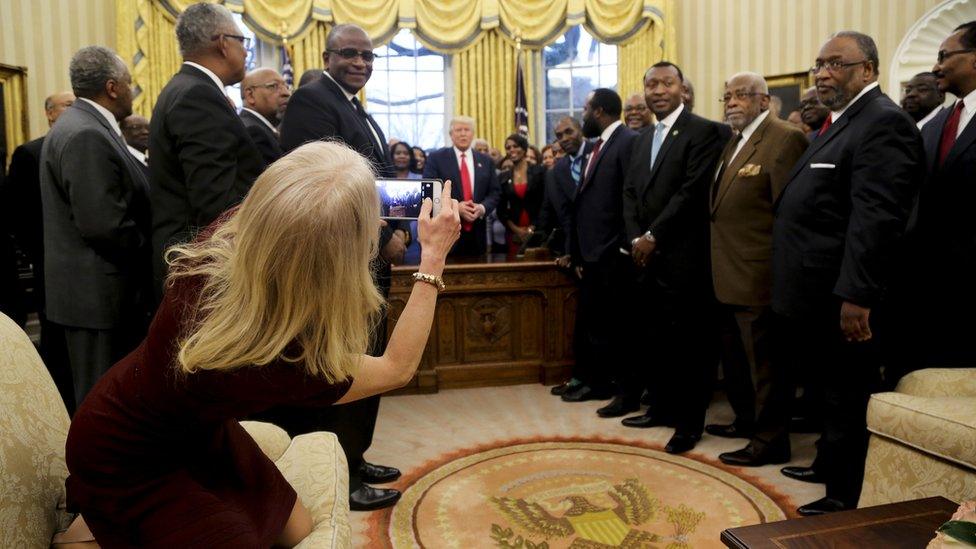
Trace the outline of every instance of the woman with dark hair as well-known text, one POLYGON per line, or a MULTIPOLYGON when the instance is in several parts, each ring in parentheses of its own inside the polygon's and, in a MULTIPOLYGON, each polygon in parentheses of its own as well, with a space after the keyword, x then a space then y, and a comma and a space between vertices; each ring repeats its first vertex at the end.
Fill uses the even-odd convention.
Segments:
POLYGON ((412 150, 415 161, 415 168, 416 172, 422 174, 426 161, 427 156, 425 151, 422 148, 414 146, 412 150))
POLYGON ((502 194, 497 210, 499 219, 508 229, 509 253, 514 254, 533 231, 543 201, 545 168, 538 165, 531 165, 527 160, 527 152, 530 148, 526 138, 516 132, 506 138, 505 149, 507 156, 512 162, 512 168, 504 171, 499 176, 502 194))
POLYGON ((411 148, 409 144, 400 141, 391 146, 391 155, 395 173, 395 177, 399 179, 421 179, 420 171, 417 166, 417 158, 414 154, 415 148, 411 148))
POLYGON ((541 164, 542 155, 540 151, 537 147, 533 145, 529 145, 526 154, 526 159, 529 165, 533 166, 541 164))

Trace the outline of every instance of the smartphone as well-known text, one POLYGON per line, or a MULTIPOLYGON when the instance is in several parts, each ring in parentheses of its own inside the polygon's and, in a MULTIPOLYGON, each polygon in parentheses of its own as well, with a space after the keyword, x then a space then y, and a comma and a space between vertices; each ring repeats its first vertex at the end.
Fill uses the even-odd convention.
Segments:
POLYGON ((382 219, 399 220, 416 220, 420 215, 423 199, 432 198, 433 208, 432 216, 438 214, 440 207, 442 181, 435 179, 377 179, 375 183, 380 200, 380 215, 382 219))

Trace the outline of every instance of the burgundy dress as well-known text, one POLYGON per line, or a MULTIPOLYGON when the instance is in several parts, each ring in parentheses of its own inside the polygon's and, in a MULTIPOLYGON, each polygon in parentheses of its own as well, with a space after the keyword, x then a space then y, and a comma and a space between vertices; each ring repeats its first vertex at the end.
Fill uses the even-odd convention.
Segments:
POLYGON ((328 407, 343 396, 352 382, 333 384, 306 374, 301 363, 276 362, 262 367, 247 367, 228 372, 204 371, 180 376, 174 361, 179 337, 194 317, 202 282, 199 277, 182 279, 169 289, 143 343, 106 373, 81 404, 71 423, 66 445, 68 509, 82 514, 101 547, 270 547, 281 533, 297 498, 296 493, 237 420, 282 403, 328 407))

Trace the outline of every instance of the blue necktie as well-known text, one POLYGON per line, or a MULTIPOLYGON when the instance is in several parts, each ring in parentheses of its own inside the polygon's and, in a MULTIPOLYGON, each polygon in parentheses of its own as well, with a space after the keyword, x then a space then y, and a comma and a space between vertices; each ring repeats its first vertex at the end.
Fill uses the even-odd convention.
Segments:
POLYGON ((584 156, 580 150, 579 155, 571 160, 571 175, 573 179, 575 184, 578 186, 580 182, 582 173, 582 163, 584 156))
POLYGON ((664 139, 666 127, 663 122, 659 122, 656 124, 652 142, 652 146, 649 169, 652 170, 664 139))

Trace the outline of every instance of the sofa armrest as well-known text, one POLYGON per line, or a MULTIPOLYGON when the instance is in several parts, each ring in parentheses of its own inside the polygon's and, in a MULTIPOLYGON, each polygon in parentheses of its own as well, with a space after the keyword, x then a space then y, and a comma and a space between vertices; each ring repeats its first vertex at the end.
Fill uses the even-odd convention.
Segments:
POLYGON ((241 425, 255 441, 268 458, 274 461, 278 460, 288 448, 292 441, 285 430, 273 424, 264 422, 254 421, 241 421, 241 425))
POLYGON ((897 385, 896 392, 910 395, 928 397, 961 396, 976 396, 976 367, 971 368, 932 368, 914 371, 904 376, 897 385))

